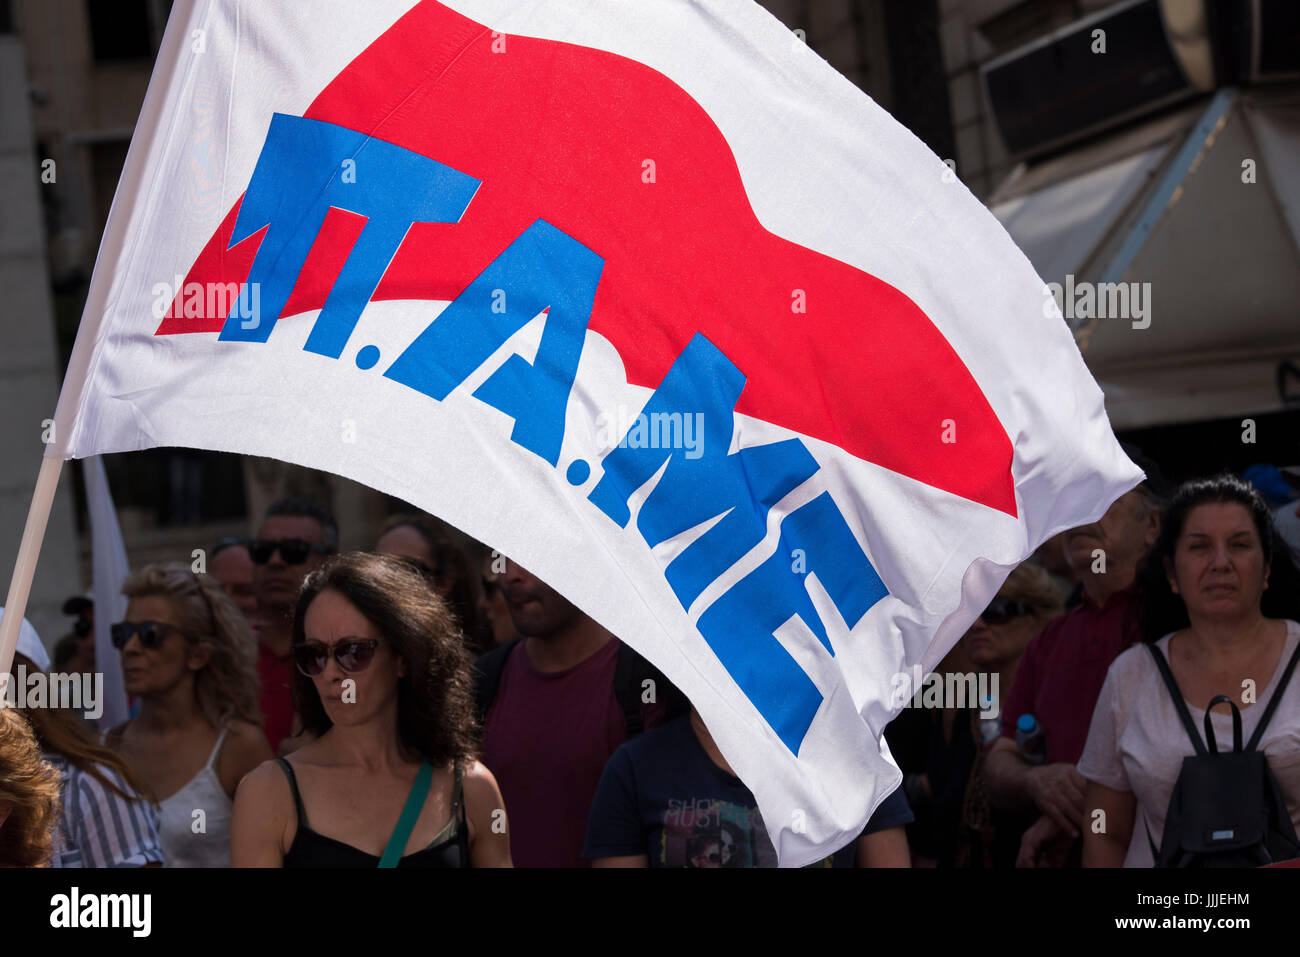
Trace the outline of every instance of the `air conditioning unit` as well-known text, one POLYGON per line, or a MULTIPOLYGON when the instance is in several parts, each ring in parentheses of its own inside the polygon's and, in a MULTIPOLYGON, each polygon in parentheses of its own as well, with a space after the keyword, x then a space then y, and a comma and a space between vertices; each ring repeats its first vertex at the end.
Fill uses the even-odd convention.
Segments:
POLYGON ((980 70, 985 97, 1008 152, 1018 159, 1045 152, 1215 88, 1216 76, 1205 7, 1202 0, 1127 0, 1073 23, 1048 36, 989 61, 980 70))

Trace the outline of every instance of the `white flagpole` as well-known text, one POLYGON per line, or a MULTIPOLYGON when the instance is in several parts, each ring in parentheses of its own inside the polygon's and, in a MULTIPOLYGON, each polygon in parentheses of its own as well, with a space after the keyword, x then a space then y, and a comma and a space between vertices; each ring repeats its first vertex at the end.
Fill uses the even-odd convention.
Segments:
POLYGON ((0 620, 0 708, 4 707, 4 692, 12 665, 19 633, 25 614, 35 570, 63 463, 62 457, 45 456, 39 472, 5 604, 5 614, 0 620))
MULTIPOLYGON (((0 627, 0 708, 35 570, 64 459, 73 457, 69 441, 78 426, 77 417, 110 291, 113 256, 120 251, 129 232, 133 199, 145 190, 146 153, 156 145, 133 137, 100 245, 101 254, 108 252, 106 274, 101 275, 96 264, 73 351, 66 368, 55 413, 55 441, 47 448, 37 480, 0 627)), ((146 131, 157 128, 163 115, 171 73, 189 39, 189 25, 194 16, 196 0, 178 0, 173 7, 137 125, 146 131)))

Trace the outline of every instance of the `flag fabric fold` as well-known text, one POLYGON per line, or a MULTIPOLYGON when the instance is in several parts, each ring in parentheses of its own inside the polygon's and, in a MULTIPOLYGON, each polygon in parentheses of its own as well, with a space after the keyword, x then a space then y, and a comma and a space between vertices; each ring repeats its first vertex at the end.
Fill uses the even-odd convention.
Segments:
POLYGON ((48 453, 66 458, 170 445, 267 456, 340 474, 421 506, 523 564, 656 664, 694 702, 728 761, 754 792, 783 865, 808 864, 852 840, 901 776, 879 746, 884 726, 901 707, 895 676, 933 667, 983 609, 1009 571, 1056 531, 1093 520, 1142 477, 1114 440, 1099 392, 1040 278, 996 220, 922 143, 757 5, 739 0, 644 0, 636 5, 492 0, 320 0, 308 6, 176 2, 104 237, 48 453))

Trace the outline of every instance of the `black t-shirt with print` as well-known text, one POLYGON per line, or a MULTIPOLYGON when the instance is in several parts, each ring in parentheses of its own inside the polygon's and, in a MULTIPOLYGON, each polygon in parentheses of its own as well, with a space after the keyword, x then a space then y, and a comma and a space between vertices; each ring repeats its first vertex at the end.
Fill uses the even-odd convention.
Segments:
MULTIPOLYGON (((751 791, 736 777, 718 768, 698 741, 687 716, 673 721, 619 747, 607 763, 591 806, 583 855, 587 859, 646 854, 651 867, 777 867, 776 854, 751 791)), ((866 833, 906 824, 914 819, 899 788, 882 802, 866 828, 866 833)), ((852 867, 854 863, 854 842, 814 866, 852 867)))

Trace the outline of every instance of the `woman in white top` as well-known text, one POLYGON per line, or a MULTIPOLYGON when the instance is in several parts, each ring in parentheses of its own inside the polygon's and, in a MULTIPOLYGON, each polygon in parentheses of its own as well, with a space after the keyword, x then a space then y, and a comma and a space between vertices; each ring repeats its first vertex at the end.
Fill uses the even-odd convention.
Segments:
MULTIPOLYGON (((1300 642, 1300 578, 1289 550, 1280 544, 1264 501, 1250 485, 1230 475, 1186 483, 1174 498, 1141 580, 1144 635, 1163 652, 1195 724, 1200 728, 1211 699, 1226 694, 1240 710, 1243 742, 1250 739, 1273 694, 1281 698, 1256 748, 1265 755, 1295 826, 1300 830, 1300 674, 1293 674, 1285 687, 1281 679, 1300 642)), ((1135 646, 1122 653, 1112 664, 1095 710, 1078 771, 1088 780, 1086 799, 1090 820, 1106 825, 1084 829, 1083 865, 1152 867, 1152 844, 1160 846, 1169 802, 1184 759, 1194 749, 1149 647, 1135 646)), ((1222 703, 1210 713, 1219 748, 1232 748, 1231 711, 1222 703)))
POLYGON ((272 755, 259 723, 255 640, 244 617, 215 580, 178 565, 150 565, 130 577, 122 588, 129 599, 125 620, 112 626, 113 643, 121 651, 125 690, 140 700, 139 716, 111 732, 109 742, 118 748, 137 779, 152 793, 160 808, 159 828, 165 867, 230 866, 229 827, 233 796, 241 777, 272 755))

